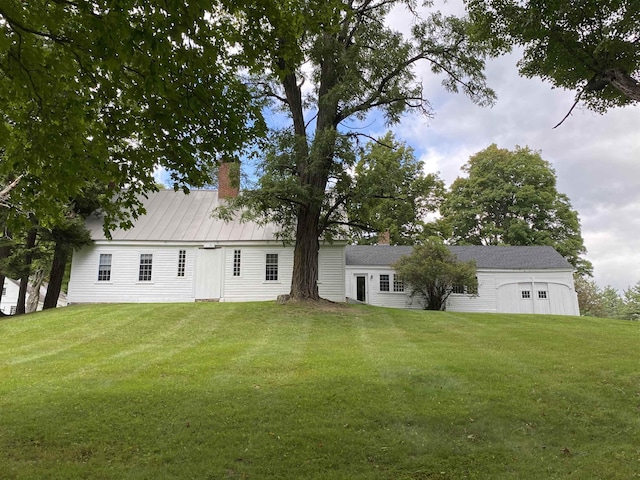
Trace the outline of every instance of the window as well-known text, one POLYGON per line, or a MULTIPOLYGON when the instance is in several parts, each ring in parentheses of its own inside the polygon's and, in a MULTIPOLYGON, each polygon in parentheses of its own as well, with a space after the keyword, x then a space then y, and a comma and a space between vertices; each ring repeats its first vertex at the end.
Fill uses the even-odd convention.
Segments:
POLYGON ((457 284, 452 286, 452 293, 455 294, 459 294, 476 295, 478 294, 478 290, 476 285, 475 285, 471 287, 466 285, 457 284))
POLYGON ((265 281, 278 281, 278 254, 266 254, 266 264, 265 281))
POLYGON ((398 276, 394 274, 393 283, 393 291, 396 292, 403 292, 405 291, 404 282, 398 278, 398 276))
POLYGON ((2 294, 3 296, 6 295, 6 287, 3 287, 2 290, 2 294))
POLYGON ((530 299, 531 297, 531 292, 528 290, 522 290, 521 293, 522 299, 530 299))
POLYGON ((140 254, 139 277, 139 281, 151 281, 152 277, 152 260, 153 254, 140 254))
MULTIPOLYGON (((238 277, 240 276, 241 268, 241 250, 234 250, 233 261, 233 275, 234 277, 238 277)), ((277 257, 276 259, 276 265, 277 263, 277 257)), ((277 277, 277 272, 276 275, 277 277)))
POLYGON ((185 276, 186 256, 186 250, 179 250, 178 261, 178 267, 177 276, 179 277, 183 277, 185 276))
POLYGON ((389 275, 385 274, 381 274, 380 277, 380 291, 383 292, 388 292, 390 289, 390 282, 389 275))
POLYGON ((10 315, 15 315, 17 310, 17 306, 16 305, 12 305, 11 307, 10 305, 10 315))
POLYGON ((112 254, 100 254, 99 263, 98 276, 97 281, 110 281, 111 273, 112 258, 112 254))
POLYGON ((539 290, 538 293, 538 298, 541 299, 547 299, 547 291, 545 290, 539 290))

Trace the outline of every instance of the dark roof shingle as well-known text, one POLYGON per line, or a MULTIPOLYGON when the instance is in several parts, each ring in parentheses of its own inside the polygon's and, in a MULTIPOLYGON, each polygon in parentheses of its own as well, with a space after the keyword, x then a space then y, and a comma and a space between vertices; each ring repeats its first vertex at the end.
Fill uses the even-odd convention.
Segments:
MULTIPOLYGON (((573 269, 572 265, 552 247, 548 246, 448 246, 460 261, 466 261, 475 260, 477 269, 573 269)), ((346 246, 346 265, 387 266, 395 262, 401 257, 412 252, 413 246, 400 246, 378 245, 370 246, 364 245, 346 246)))

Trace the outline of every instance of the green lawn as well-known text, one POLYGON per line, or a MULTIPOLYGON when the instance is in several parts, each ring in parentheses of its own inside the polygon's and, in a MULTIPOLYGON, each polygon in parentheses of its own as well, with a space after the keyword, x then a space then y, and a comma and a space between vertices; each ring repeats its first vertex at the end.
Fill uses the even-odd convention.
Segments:
POLYGON ((640 479, 640 322, 568 317, 415 312, 354 306, 313 309, 304 305, 244 304, 110 305, 72 307, 0 321, 0 479, 415 479, 640 479))

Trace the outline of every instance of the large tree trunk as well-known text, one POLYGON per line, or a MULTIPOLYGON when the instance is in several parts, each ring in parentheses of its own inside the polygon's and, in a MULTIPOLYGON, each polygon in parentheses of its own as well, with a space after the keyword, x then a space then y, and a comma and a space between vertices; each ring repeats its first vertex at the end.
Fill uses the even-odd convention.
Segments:
POLYGON ((33 255, 30 251, 35 245, 37 234, 37 229, 34 227, 28 232, 25 246, 28 252, 25 256, 25 265, 28 273, 23 276, 20 280, 19 294, 16 309, 16 315, 22 314, 26 313, 26 299, 29 276, 33 255))
MULTIPOLYGON (((305 186, 310 193, 308 202, 298 208, 291 292, 291 297, 298 300, 316 300, 320 298, 317 284, 319 269, 318 261, 319 247, 319 238, 323 233, 319 228, 323 202, 334 151, 335 140, 323 143, 320 147, 314 148, 315 152, 311 156, 300 178, 301 185, 305 186)), ((328 129, 329 136, 335 138, 334 132, 328 129)))
POLYGON ((291 290, 290 297, 300 300, 305 299, 316 300, 320 298, 317 284, 318 272, 318 259, 319 245, 317 233, 320 213, 318 208, 300 207, 299 211, 294 252, 294 260, 291 290))
POLYGON ((44 300, 43 309, 56 308, 58 299, 60 295, 62 283, 68 257, 68 248, 60 239, 56 243, 54 251, 54 255, 49 276, 49 281, 45 298, 44 300))
MULTIPOLYGON (((294 125, 294 132, 299 141, 296 145, 296 157, 297 171, 300 185, 308 194, 306 201, 298 207, 294 261, 290 294, 294 300, 316 300, 320 298, 317 284, 318 270, 319 236, 324 233, 319 228, 323 202, 330 172, 334 159, 338 110, 338 102, 331 90, 336 84, 339 77, 336 58, 339 54, 340 48, 335 48, 321 63, 321 70, 318 94, 318 109, 313 143, 309 149, 301 91, 295 73, 288 73, 283 79, 283 85, 294 125)), ((325 46, 330 42, 336 41, 327 33, 324 39, 325 46)), ((284 71, 286 67, 282 62, 281 67, 284 71)))
POLYGON ((638 82, 632 77, 620 69, 612 69, 604 72, 603 78, 609 81, 610 84, 628 98, 640 102, 640 83, 638 82))

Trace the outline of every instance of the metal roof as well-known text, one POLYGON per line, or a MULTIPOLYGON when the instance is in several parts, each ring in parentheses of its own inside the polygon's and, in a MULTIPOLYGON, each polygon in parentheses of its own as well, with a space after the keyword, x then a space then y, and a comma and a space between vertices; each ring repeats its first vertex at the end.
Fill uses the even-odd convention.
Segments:
MULTIPOLYGON (((574 270, 570 263, 552 247, 548 246, 447 246, 450 250, 461 261, 469 261, 474 260, 478 269, 567 269, 574 270)), ((387 266, 397 261, 400 257, 411 254, 413 247, 407 246, 376 245, 372 246, 364 245, 346 246, 346 265, 375 266, 387 266)))
MULTIPOLYGON (((186 242, 267 241, 276 240, 277 228, 273 225, 260 225, 255 222, 242 222, 237 219, 227 222, 212 216, 214 209, 219 206, 218 191, 195 190, 186 195, 182 191, 165 190, 149 193, 143 204, 147 213, 136 220, 130 230, 117 229, 111 232, 113 241, 163 241, 186 242)), ((91 238, 95 240, 105 240, 102 217, 92 216, 87 221, 87 227, 91 233, 91 238)))

